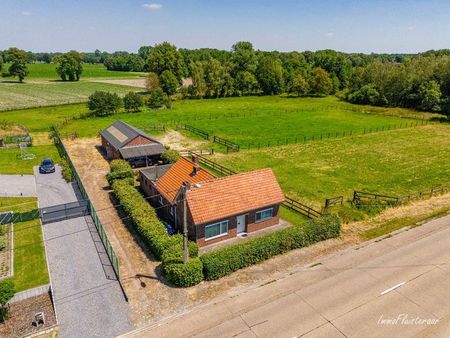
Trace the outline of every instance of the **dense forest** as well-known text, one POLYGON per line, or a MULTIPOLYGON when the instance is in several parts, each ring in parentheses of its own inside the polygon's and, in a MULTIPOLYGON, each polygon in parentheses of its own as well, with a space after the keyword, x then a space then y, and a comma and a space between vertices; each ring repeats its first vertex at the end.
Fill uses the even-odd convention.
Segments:
MULTIPOLYGON (((252 95, 278 95, 284 93, 297 96, 322 96, 334 94, 353 103, 412 108, 427 111, 442 112, 450 115, 450 50, 429 51, 417 54, 378 54, 344 53, 331 50, 292 52, 263 51, 255 50, 250 42, 241 41, 233 45, 229 51, 204 48, 192 50, 179 49, 167 42, 153 46, 142 46, 137 53, 120 52, 108 53, 97 50, 93 53, 78 54, 84 63, 103 63, 109 70, 145 72, 150 72, 150 78, 155 77, 164 91, 169 95, 179 93, 182 97, 205 98, 252 95), (191 79, 181 86, 183 79, 191 79)), ((27 52, 27 61, 48 63, 61 60, 62 53, 35 53, 27 52)), ((0 52, 0 64, 4 61, 8 61, 8 51, 0 52)))

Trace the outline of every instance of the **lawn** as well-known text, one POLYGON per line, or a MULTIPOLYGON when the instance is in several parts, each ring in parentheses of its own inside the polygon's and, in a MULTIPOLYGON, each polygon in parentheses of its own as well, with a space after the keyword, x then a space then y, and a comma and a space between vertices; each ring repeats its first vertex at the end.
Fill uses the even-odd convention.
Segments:
POLYGON ((37 208, 37 199, 34 197, 0 197, 0 213, 6 211, 12 211, 16 213, 21 212, 25 212, 30 211, 37 208))
POLYGON ((39 219, 18 223, 14 223, 14 275, 12 278, 16 286, 17 292, 49 283, 49 279, 46 260, 45 251, 42 234, 42 227, 39 219))
POLYGON ((0 111, 15 109, 66 104, 75 103, 86 102, 88 98, 93 92, 102 90, 112 92, 123 95, 130 91, 136 91, 140 90, 139 88, 128 86, 114 84, 84 81, 74 82, 50 81, 45 82, 5 83, 0 83, 0 111))
MULTIPOLYGON (((81 76, 82 79, 93 78, 106 78, 125 79, 136 78, 144 75, 145 73, 132 72, 112 71, 107 70, 103 64, 83 64, 83 72, 81 76)), ((33 64, 27 64, 28 69, 29 73, 26 80, 33 79, 51 79, 58 80, 59 78, 56 73, 56 69, 57 65, 52 63, 48 64, 40 63, 35 63, 33 64)), ((10 64, 5 64, 4 69, 8 68, 10 64)), ((5 78, 6 81, 9 78, 5 78)))
POLYGON ((63 128, 63 133, 69 134, 76 133, 81 137, 91 137, 97 135, 100 130, 119 119, 143 129, 152 125, 168 125, 174 128, 176 124, 188 124, 212 132, 217 135, 241 142, 258 142, 269 137, 273 139, 306 135, 316 135, 321 133, 350 131, 367 129, 386 126, 397 126, 412 120, 398 117, 430 117, 425 114, 403 109, 378 108, 352 105, 341 101, 334 97, 320 98, 284 98, 273 96, 267 97, 249 97, 208 100, 186 100, 174 102, 173 109, 168 110, 152 111, 145 108, 141 113, 122 113, 107 117, 85 119, 73 122, 63 128))
POLYGON ((54 145, 42 145, 40 146, 33 146, 28 148, 28 152, 36 155, 36 158, 31 160, 23 160, 16 158, 20 153, 19 148, 0 149, 0 174, 33 174, 33 167, 40 164, 40 163, 44 158, 48 157, 52 158, 55 162, 61 161, 60 157, 56 148, 54 145))
POLYGON ((363 190, 371 192, 394 195, 399 195, 427 189, 450 181, 450 126, 435 124, 409 129, 387 131, 374 134, 328 140, 256 150, 246 150, 228 155, 216 154, 215 159, 222 164, 238 171, 246 171, 259 168, 269 167, 273 169, 284 192, 289 196, 297 198, 318 208, 323 205, 325 198, 342 195, 350 199, 354 190, 363 190))

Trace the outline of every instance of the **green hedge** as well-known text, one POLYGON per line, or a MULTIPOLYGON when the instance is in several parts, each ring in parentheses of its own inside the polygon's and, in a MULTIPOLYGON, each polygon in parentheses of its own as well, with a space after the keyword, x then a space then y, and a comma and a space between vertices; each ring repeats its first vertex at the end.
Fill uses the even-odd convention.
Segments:
POLYGON ((182 261, 177 261, 163 262, 163 272, 166 278, 173 283, 178 286, 187 287, 195 285, 199 283, 203 280, 203 268, 202 261, 197 257, 189 259, 188 264, 183 264, 182 261))
MULTIPOLYGON (((176 267, 170 268, 169 265, 179 265, 182 260, 183 250, 183 236, 179 234, 173 236, 169 236, 163 224, 159 219, 155 211, 136 189, 128 183, 126 179, 114 180, 112 184, 113 192, 115 196, 121 204, 124 211, 131 219, 133 224, 156 258, 163 261, 163 271, 167 271, 166 278, 178 286, 190 286, 193 280, 198 280, 198 277, 185 275, 186 281, 183 282, 181 276, 188 271, 197 271, 198 263, 192 263, 186 264, 195 266, 195 268, 184 268, 176 267)), ((193 242, 188 242, 189 255, 194 258, 198 256, 198 245, 193 242)))
POLYGON ((227 247, 205 254, 200 257, 203 264, 203 273, 205 280, 213 280, 218 279, 240 269, 266 260, 276 255, 281 254, 294 249, 301 248, 326 239, 338 237, 340 232, 340 221, 339 217, 333 214, 327 214, 320 218, 309 221, 301 225, 297 225, 263 236, 252 239, 242 243, 227 247))
POLYGON ((112 181, 126 179, 128 183, 133 183, 134 181, 135 173, 127 161, 123 160, 113 160, 110 164, 110 173, 107 174, 107 180, 110 185, 114 182, 112 181))

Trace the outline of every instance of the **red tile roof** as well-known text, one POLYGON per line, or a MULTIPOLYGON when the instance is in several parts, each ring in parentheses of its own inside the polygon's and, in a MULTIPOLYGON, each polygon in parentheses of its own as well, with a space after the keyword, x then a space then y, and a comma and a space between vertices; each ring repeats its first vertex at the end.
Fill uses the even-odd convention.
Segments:
POLYGON ((194 163, 189 160, 183 157, 174 164, 171 167, 165 174, 156 181, 155 185, 157 189, 167 201, 173 202, 179 190, 182 186, 184 182, 188 182, 192 185, 199 182, 210 180, 215 178, 215 176, 207 171, 201 168, 199 170, 195 176, 192 176, 194 163))
POLYGON ((269 168, 229 176, 222 178, 213 179, 205 182, 198 181, 199 187, 192 185, 186 196, 188 206, 195 224, 201 224, 244 213, 250 211, 281 203, 284 201, 285 197, 271 169, 269 168))

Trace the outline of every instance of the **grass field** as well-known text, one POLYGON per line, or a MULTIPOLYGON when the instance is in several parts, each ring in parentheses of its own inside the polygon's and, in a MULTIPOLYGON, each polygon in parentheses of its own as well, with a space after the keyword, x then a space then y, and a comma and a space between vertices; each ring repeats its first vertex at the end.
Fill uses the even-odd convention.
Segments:
MULTIPOLYGON (((122 120, 143 129, 151 125, 168 125, 174 128, 176 124, 188 124, 212 132, 217 135, 241 142, 247 142, 251 140, 255 143, 263 139, 291 137, 303 135, 316 135, 322 132, 327 133, 360 130, 378 127, 397 125, 411 121, 398 116, 422 117, 427 116, 405 109, 400 109, 377 108, 353 105, 340 101, 334 97, 320 98, 297 98, 263 97, 247 97, 243 98, 231 98, 212 100, 187 100, 175 102, 172 110, 151 111, 146 109, 139 113, 122 113, 107 117, 85 119, 73 122, 63 128, 63 132, 69 134, 76 133, 81 137, 93 137, 101 130, 118 119, 122 120)), ((189 133, 191 137, 195 136, 189 133)))
POLYGON ((16 213, 19 212, 24 212, 32 210, 36 208, 37 206, 35 197, 0 197, 0 213, 6 211, 12 211, 16 213))
POLYGON ((43 158, 50 157, 56 162, 60 162, 61 160, 57 150, 54 145, 44 145, 40 146, 33 146, 28 148, 28 152, 36 155, 36 158, 31 160, 23 160, 16 158, 21 151, 17 148, 0 149, 0 174, 33 174, 33 167, 40 164, 43 158))
POLYGON ((14 223, 14 275, 12 278, 16 286, 17 292, 49 283, 49 279, 41 226, 39 219, 30 221, 18 223, 14 223))
MULTIPOLYGON (((113 71, 108 71, 103 64, 83 64, 83 68, 82 79, 93 78, 108 78, 123 79, 136 78, 141 76, 146 73, 131 72, 113 71)), ((56 72, 57 64, 52 64, 37 63, 33 64, 29 64, 27 65, 29 73, 26 80, 33 79, 51 79, 58 80, 59 78, 56 72)), ((8 68, 10 64, 5 64, 4 69, 8 68)), ((4 79, 7 80, 8 78, 4 79)))
POLYGON ((214 157, 219 163, 239 171, 244 171, 266 167, 272 167, 283 190, 288 195, 300 199, 307 203, 318 207, 322 206, 325 198, 342 195, 349 199, 355 189, 378 193, 397 195, 428 189, 434 186, 450 182, 450 127, 446 125, 429 125, 417 128, 380 132, 382 133, 331 140, 318 141, 305 144, 293 145, 255 150, 247 150, 227 155, 218 154, 214 157))
POLYGON ((49 81, 36 83, 32 82, 20 83, 0 83, 0 111, 5 110, 65 104, 86 102, 89 95, 96 91, 100 90, 114 92, 120 95, 123 95, 130 91, 139 91, 139 88, 114 84, 83 81, 76 82, 49 81))

